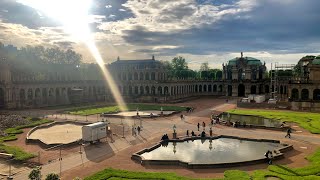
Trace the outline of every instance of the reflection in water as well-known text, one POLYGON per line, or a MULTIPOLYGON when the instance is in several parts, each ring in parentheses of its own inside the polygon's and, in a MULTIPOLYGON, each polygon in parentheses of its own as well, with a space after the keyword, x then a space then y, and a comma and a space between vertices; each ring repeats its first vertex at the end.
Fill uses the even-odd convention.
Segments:
POLYGON ((188 142, 169 142, 167 146, 162 146, 150 152, 140 155, 144 158, 148 160, 180 160, 186 162, 198 164, 211 164, 218 163, 235 162, 259 159, 264 158, 264 153, 268 150, 272 151, 279 148, 284 146, 278 143, 264 142, 259 142, 226 138, 219 138, 221 139, 207 140, 196 140, 188 142))
POLYGON ((269 119, 262 117, 258 116, 242 115, 232 114, 226 113, 222 113, 220 116, 220 117, 223 121, 227 121, 229 120, 232 122, 240 121, 241 125, 243 125, 244 121, 246 125, 254 125, 270 127, 279 127, 281 126, 281 122, 273 119, 269 119))

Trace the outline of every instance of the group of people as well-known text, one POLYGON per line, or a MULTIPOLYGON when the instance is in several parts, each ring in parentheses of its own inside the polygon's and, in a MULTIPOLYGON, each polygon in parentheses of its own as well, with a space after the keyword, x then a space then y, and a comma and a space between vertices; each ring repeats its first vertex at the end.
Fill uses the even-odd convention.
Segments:
POLYGON ((165 141, 163 140, 169 140, 169 138, 167 134, 164 134, 161 139, 161 140, 165 141))
POLYGON ((141 129, 141 127, 139 126, 137 127, 133 126, 132 129, 132 134, 133 136, 137 136, 137 134, 140 135, 141 129))
MULTIPOLYGON (((199 136, 203 137, 207 136, 206 135, 205 131, 202 131, 201 135, 200 133, 199 136)), ((194 131, 191 131, 191 136, 197 136, 194 131)), ((190 137, 189 136, 189 130, 186 131, 186 136, 190 137)))
MULTIPOLYGON (((203 131, 204 130, 205 130, 206 125, 205 122, 202 122, 203 131)), ((197 125, 198 131, 200 131, 200 125, 199 121, 197 125)))
MULTIPOLYGON (((233 122, 233 127, 235 127, 236 128, 241 126, 241 122, 239 121, 235 121, 237 122, 233 122)), ((242 127, 246 127, 246 123, 245 121, 242 123, 242 127)))
POLYGON ((187 113, 190 113, 194 111, 194 108, 192 107, 187 107, 186 110, 187 113))

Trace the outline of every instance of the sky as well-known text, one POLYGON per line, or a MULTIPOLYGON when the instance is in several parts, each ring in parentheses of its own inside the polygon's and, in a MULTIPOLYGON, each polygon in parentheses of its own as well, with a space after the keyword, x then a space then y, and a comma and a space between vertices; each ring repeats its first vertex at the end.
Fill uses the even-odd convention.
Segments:
POLYGON ((71 48, 83 55, 83 62, 94 62, 94 58, 90 54, 84 43, 66 30, 66 23, 61 21, 61 17, 74 22, 82 21, 87 23, 97 46, 105 62, 109 63, 114 61, 118 56, 122 59, 149 59, 154 55, 157 60, 170 60, 176 56, 183 56, 187 61, 190 68, 195 70, 199 69, 201 63, 208 62, 210 68, 221 68, 222 64, 235 57, 239 57, 241 51, 246 56, 254 57, 266 62, 270 68, 270 63, 278 62, 282 64, 295 64, 304 55, 320 55, 320 0, 314 0, 171 0, 40 0, 50 5, 45 9, 37 8, 36 4, 38 0, 0 0, 0 42, 7 44, 12 44, 18 47, 29 45, 42 45, 48 47, 57 46, 64 49, 71 48), (85 5, 87 18, 82 17, 77 14, 85 5), (54 12, 60 15, 59 19, 47 12, 54 12))

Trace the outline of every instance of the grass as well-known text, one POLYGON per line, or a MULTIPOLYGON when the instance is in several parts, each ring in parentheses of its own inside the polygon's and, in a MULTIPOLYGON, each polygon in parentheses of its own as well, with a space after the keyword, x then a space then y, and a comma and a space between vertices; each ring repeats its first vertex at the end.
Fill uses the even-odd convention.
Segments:
MULTIPOLYGON (((96 107, 92 107, 80 108, 73 109, 69 111, 67 111, 68 113, 76 115, 89 115, 105 113, 113 113, 120 112, 120 107, 117 105, 113 105, 115 106, 96 107)), ((160 110, 161 108, 162 107, 164 111, 185 111, 186 109, 186 107, 173 106, 167 106, 148 104, 127 104, 127 107, 128 111, 136 111, 136 110, 138 106, 139 111, 150 110, 160 110)))
POLYGON ((174 173, 165 173, 145 172, 137 172, 122 170, 118 170, 110 168, 108 168, 93 175, 85 178, 84 180, 94 180, 111 179, 115 180, 122 179, 128 180, 129 179, 136 179, 155 180, 191 180, 191 178, 190 178, 179 176, 174 173))
POLYGON ((268 170, 264 171, 260 170, 254 171, 253 176, 252 174, 253 179, 262 179, 268 177, 277 177, 281 179, 295 180, 302 179, 320 179, 320 149, 318 149, 315 153, 307 157, 306 159, 310 161, 312 163, 309 165, 304 167, 298 168, 290 168, 286 166, 282 165, 272 165, 268 166, 268 170))
MULTIPOLYGON (((246 172, 238 170, 228 170, 224 172, 224 178, 219 178, 226 180, 251 180, 249 179, 257 180, 261 180, 265 179, 269 177, 275 177, 280 179, 289 180, 298 180, 302 179, 311 180, 315 180, 320 179, 320 148, 315 153, 307 157, 311 164, 307 166, 299 168, 291 168, 281 165, 270 165, 267 170, 255 170, 251 176, 246 172)), ((137 179, 160 180, 196 180, 188 177, 179 176, 174 173, 167 173, 145 172, 138 172, 122 170, 118 170, 109 168, 85 178, 84 180, 100 180, 104 179, 113 180, 128 180, 137 179)))
POLYGON ((34 154, 28 153, 24 151, 20 148, 15 146, 9 146, 2 144, 0 144, 0 151, 3 151, 9 154, 13 154, 13 159, 19 161, 24 161, 34 157, 36 156, 34 154))
POLYGON ((249 110, 240 109, 236 109, 232 110, 226 111, 232 114, 248 115, 252 115, 263 116, 263 117, 277 120, 282 121, 293 122, 298 124, 303 128, 315 134, 320 134, 320 120, 319 122, 320 117, 320 113, 297 112, 290 111, 282 111, 276 110, 278 111, 270 110, 249 110))
POLYGON ((27 119, 31 122, 30 123, 25 125, 17 126, 13 128, 9 128, 4 131, 9 136, 4 136, 0 137, 0 152, 4 152, 9 154, 13 154, 14 158, 12 159, 19 161, 24 161, 29 159, 35 157, 35 155, 24 151, 20 148, 15 146, 10 146, 3 144, 3 142, 17 140, 17 139, 16 135, 19 134, 23 133, 23 130, 21 129, 33 127, 43 124, 47 123, 52 122, 51 120, 43 119, 27 119))
POLYGON ((23 130, 21 129, 33 127, 43 124, 53 122, 52 120, 42 119, 37 120, 27 119, 31 122, 29 124, 18 126, 11 128, 9 128, 4 131, 9 136, 4 136, 0 137, 0 143, 3 142, 8 141, 12 141, 17 139, 16 135, 19 134, 23 133, 23 130))

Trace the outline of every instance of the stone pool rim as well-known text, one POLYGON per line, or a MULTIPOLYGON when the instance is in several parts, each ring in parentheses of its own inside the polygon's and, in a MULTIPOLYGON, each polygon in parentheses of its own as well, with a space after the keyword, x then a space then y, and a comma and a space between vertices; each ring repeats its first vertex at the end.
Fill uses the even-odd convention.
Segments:
MULTIPOLYGON (((249 128, 264 129, 271 130, 282 131, 286 131, 289 127, 290 126, 278 127, 274 127, 259 125, 250 124, 246 124, 246 127, 240 126, 236 128, 249 128)), ((263 116, 258 115, 254 115, 240 114, 225 112, 223 112, 216 115, 218 117, 222 115, 224 113, 228 113, 232 115, 238 115, 245 116, 258 117, 266 119, 271 119, 275 121, 279 121, 280 120, 269 118, 267 118, 263 116)), ((227 121, 223 120, 221 120, 221 124, 226 125, 227 121)), ((285 122, 284 120, 283 122, 285 122)))
POLYGON ((48 144, 44 142, 39 139, 31 139, 30 136, 33 132, 39 129, 42 129, 51 127, 57 125, 69 124, 82 125, 86 125, 91 123, 89 122, 71 121, 56 121, 46 124, 39 125, 34 127, 27 133, 26 138, 26 143, 32 143, 37 144, 42 147, 47 148, 49 148, 60 145, 67 146, 72 146, 80 143, 81 141, 81 139, 68 143, 62 143, 48 144))
POLYGON ((165 140, 161 141, 154 145, 148 148, 145 148, 133 154, 132 154, 131 158, 132 160, 137 162, 144 166, 145 165, 165 165, 180 166, 192 169, 216 168, 237 167, 235 166, 251 165, 265 163, 267 162, 267 158, 256 159, 252 160, 235 162, 228 163, 206 164, 198 164, 186 162, 179 160, 148 160, 141 156, 144 153, 153 151, 155 149, 160 147, 163 142, 182 142, 192 140, 200 140, 198 139, 212 140, 222 138, 226 138, 242 140, 250 141, 263 142, 280 143, 278 144, 285 146, 281 148, 274 149, 277 153, 273 155, 273 160, 281 159, 284 158, 284 152, 286 152, 293 149, 293 146, 288 144, 283 144, 278 140, 263 139, 245 138, 235 136, 219 135, 220 136, 207 137, 203 138, 198 136, 192 137, 184 137, 181 139, 175 139, 165 140))

